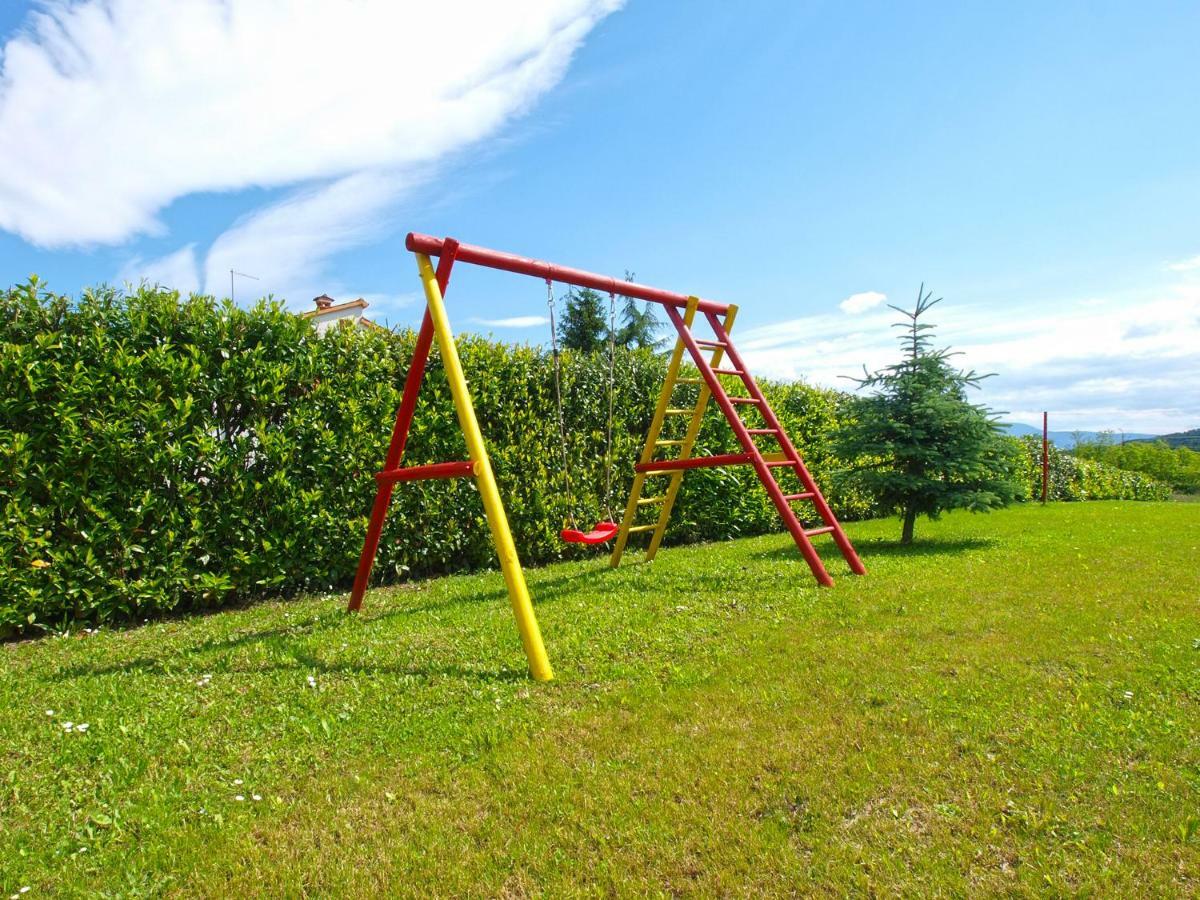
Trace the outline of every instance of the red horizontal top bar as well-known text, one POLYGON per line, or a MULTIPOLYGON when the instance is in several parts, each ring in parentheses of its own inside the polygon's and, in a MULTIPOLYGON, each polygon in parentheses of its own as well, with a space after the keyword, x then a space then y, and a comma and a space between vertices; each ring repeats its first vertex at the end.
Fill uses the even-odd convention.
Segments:
MULTIPOLYGON (((459 244, 454 260, 526 275, 679 308, 686 308, 689 296, 597 274, 468 244, 459 244)), ((405 240, 408 251, 439 257, 445 240, 428 235, 410 232, 405 240)), ((726 314, 729 305, 701 299, 697 309, 704 313, 726 314)))

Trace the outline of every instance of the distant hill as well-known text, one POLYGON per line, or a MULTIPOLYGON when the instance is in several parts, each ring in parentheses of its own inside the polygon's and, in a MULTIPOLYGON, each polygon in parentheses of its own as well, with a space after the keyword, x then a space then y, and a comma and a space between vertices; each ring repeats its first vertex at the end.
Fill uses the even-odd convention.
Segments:
MULTIPOLYGON (((1076 443, 1076 436, 1084 441, 1092 441, 1098 438, 1101 432, 1089 431, 1058 431, 1050 430, 1049 439, 1056 447, 1066 450, 1073 449, 1076 443)), ((1003 426, 1009 434, 1016 436, 1034 435, 1040 437, 1042 433, 1041 427, 1036 427, 1020 423, 1004 423, 1003 426)), ((1138 440, 1162 440, 1166 438, 1150 434, 1126 432, 1124 436, 1125 441, 1138 440)), ((1197 435, 1194 439, 1200 442, 1200 430, 1188 432, 1184 435, 1197 435)), ((1115 435, 1116 440, 1120 440, 1120 435, 1115 435)))
POLYGON ((1183 447, 1194 450, 1200 451, 1200 428, 1182 432, 1156 436, 1149 438, 1137 437, 1138 440, 1152 440, 1161 441, 1174 448, 1183 447))

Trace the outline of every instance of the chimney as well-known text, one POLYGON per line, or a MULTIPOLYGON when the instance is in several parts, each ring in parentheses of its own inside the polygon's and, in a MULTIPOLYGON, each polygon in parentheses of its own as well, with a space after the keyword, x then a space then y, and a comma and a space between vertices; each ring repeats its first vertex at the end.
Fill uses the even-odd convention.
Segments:
POLYGON ((318 310, 322 310, 327 309, 333 305, 335 301, 325 293, 313 299, 318 310))

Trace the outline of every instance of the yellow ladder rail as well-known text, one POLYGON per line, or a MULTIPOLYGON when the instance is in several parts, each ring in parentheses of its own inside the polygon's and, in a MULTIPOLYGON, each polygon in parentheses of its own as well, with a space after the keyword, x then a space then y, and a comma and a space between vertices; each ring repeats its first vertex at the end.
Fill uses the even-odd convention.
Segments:
MULTIPOLYGON (((678 459, 690 459, 711 393, 702 378, 680 377, 679 373, 686 348, 681 336, 677 341, 669 361, 667 372, 653 418, 639 460, 640 464, 651 463, 658 447, 679 446, 678 459), (684 438, 677 440, 659 440, 666 415, 690 414, 690 419, 684 438), (675 387, 680 384, 696 384, 700 386, 695 406, 690 410, 671 407, 670 403, 675 387)), ((682 481, 683 469, 671 472, 668 486, 664 493, 650 502, 661 501, 661 510, 654 524, 634 525, 638 508, 649 504, 641 498, 645 482, 654 473, 636 472, 610 561, 612 568, 619 565, 631 533, 654 531, 645 557, 651 561, 661 544, 670 515, 682 481)), ((683 318, 685 327, 690 327, 694 319, 699 301, 697 297, 691 296, 683 318)), ((724 321, 725 330, 731 329, 738 307, 730 305, 724 321)), ((712 366, 720 365, 724 347, 716 346, 711 361, 712 366)))
MULTIPOLYGON (((674 504, 681 486, 684 470, 679 470, 672 473, 654 532, 646 552, 646 561, 653 560, 661 545, 674 504)), ((679 458, 690 458, 694 447, 711 394, 707 384, 701 383, 696 405, 681 447, 679 458)), ((737 306, 730 305, 724 321, 726 333, 731 329, 737 313, 737 306)), ((714 368, 720 365, 724 352, 724 347, 716 347, 709 362, 714 368)), ((682 337, 679 342, 682 346, 682 337)))
MULTIPOLYGON (((667 412, 686 348, 680 338, 676 343, 669 361, 665 379, 639 460, 640 464, 648 463, 652 460, 667 412)), ((610 559, 610 566, 615 568, 619 565, 635 519, 641 493, 648 474, 636 471, 627 504, 610 559)), ((698 299, 690 296, 683 320, 689 327, 696 315, 698 299)))

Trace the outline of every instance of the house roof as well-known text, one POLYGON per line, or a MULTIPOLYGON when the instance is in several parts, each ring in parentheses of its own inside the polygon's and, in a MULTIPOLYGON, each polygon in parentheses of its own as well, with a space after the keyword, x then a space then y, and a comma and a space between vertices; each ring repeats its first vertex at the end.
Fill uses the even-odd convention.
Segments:
POLYGON ((365 308, 370 304, 362 298, 328 306, 321 307, 313 310, 306 311, 301 313, 302 317, 309 318, 342 311, 354 308, 365 308))

